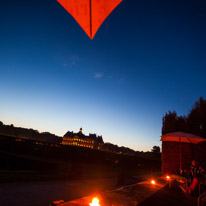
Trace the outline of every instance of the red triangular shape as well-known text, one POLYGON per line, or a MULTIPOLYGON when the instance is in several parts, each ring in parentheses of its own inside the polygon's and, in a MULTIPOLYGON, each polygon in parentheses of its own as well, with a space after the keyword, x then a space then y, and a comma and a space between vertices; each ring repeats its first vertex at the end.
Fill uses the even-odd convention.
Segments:
POLYGON ((122 0, 57 0, 74 18, 86 33, 92 40, 101 25, 107 17, 116 7, 122 0))
POLYGON ((86 33, 91 39, 90 32, 90 9, 89 0, 57 0, 74 18, 86 33))
POLYGON ((122 0, 93 0, 92 3, 92 35, 91 33, 92 38, 92 40, 94 36, 101 25, 113 10, 120 4, 122 0))

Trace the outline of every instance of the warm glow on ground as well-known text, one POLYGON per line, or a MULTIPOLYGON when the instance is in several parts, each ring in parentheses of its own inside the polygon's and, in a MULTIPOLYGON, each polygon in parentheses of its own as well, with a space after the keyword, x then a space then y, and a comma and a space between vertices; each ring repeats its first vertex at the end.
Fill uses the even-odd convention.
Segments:
POLYGON ((99 199, 97 198, 93 198, 92 203, 89 203, 90 206, 100 206, 99 201, 99 199))
POLYGON ((170 180, 170 176, 167 175, 166 178, 168 180, 170 180))
POLYGON ((151 180, 151 184, 155 185, 156 184, 155 180, 151 180))

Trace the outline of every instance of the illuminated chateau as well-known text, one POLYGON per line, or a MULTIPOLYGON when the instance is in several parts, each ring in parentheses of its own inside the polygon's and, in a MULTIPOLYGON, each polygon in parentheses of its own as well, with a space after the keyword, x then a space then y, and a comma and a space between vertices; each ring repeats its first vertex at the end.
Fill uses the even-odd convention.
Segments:
POLYGON ((62 144, 67 145, 75 146, 86 147, 88 148, 101 150, 103 147, 104 143, 102 137, 103 136, 96 136, 96 134, 89 134, 89 136, 84 135, 82 132, 82 128, 81 127, 78 133, 74 133, 69 131, 63 136, 62 144))

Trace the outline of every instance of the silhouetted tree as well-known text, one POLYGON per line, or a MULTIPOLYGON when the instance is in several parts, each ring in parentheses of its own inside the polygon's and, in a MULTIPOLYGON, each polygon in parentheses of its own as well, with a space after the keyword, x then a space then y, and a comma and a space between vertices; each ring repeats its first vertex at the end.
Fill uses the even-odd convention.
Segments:
POLYGON ((135 154, 135 151, 129 148, 121 146, 121 147, 118 146, 111 143, 106 143, 105 142, 104 147, 108 149, 108 151, 117 153, 128 154, 135 154))
POLYGON ((196 102, 195 103, 192 109, 186 118, 186 116, 177 116, 177 114, 174 110, 173 112, 170 111, 163 116, 162 127, 162 133, 163 135, 167 133, 179 131, 191 133, 206 138, 206 101, 204 98, 200 97, 200 99, 196 102))
POLYGON ((193 107, 188 116, 187 124, 188 130, 189 132, 206 138, 206 100, 201 97, 200 98, 197 102, 196 101, 193 107))
POLYGON ((55 135, 48 132, 39 133, 38 130, 29 129, 17 127, 16 128, 13 124, 9 125, 4 125, 1 121, 0 123, 0 134, 17 137, 26 139, 30 139, 42 141, 46 141, 54 143, 59 143, 63 140, 60 137, 55 135))
POLYGON ((163 136, 164 134, 176 131, 177 118, 177 114, 176 111, 171 112, 170 110, 168 113, 167 112, 163 118, 162 132, 163 136))
POLYGON ((160 152, 160 147, 158 146, 153 146, 152 151, 151 149, 152 153, 157 154, 161 153, 160 152))
POLYGON ((187 132, 187 117, 183 116, 178 116, 180 117, 177 117, 175 128, 177 132, 178 131, 187 132))

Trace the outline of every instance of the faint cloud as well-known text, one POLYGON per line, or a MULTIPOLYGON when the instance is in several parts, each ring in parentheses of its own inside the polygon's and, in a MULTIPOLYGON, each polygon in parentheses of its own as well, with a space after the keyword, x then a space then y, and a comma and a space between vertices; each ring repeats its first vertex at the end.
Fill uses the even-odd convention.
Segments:
POLYGON ((80 57, 78 55, 74 55, 70 56, 64 55, 66 56, 61 57, 62 63, 63 66, 66 67, 72 65, 74 66, 77 65, 80 60, 80 57))
POLYGON ((94 76, 94 78, 102 78, 104 75, 101 73, 95 73, 94 76))
POLYGON ((80 57, 76 55, 72 55, 74 56, 70 56, 69 59, 72 65, 76 65, 80 59, 80 57))

